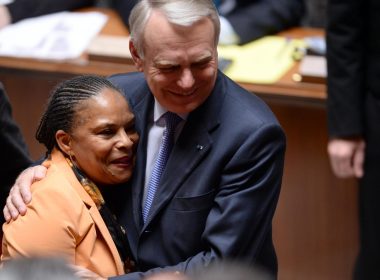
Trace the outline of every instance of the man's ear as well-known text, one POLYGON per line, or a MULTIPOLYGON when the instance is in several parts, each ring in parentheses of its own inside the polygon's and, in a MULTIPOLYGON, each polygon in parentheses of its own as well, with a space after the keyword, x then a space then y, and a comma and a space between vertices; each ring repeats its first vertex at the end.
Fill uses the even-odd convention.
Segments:
POLYGON ((138 53, 136 48, 132 40, 129 41, 129 46, 130 52, 132 56, 134 63, 138 71, 143 72, 143 62, 139 54, 138 53))
POLYGON ((70 155, 72 150, 71 145, 71 138, 69 134, 62 130, 58 130, 55 135, 56 140, 59 147, 66 155, 70 155))

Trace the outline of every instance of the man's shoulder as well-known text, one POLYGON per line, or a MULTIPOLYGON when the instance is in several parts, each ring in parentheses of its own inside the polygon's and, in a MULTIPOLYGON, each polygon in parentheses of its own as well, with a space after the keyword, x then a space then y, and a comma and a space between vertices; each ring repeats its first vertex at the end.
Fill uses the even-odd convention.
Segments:
POLYGON ((256 119, 259 118, 266 122, 278 122, 272 111, 269 107, 264 100, 263 100, 253 92, 251 92, 244 88, 239 84, 224 75, 222 75, 224 90, 226 96, 226 100, 224 103, 226 107, 225 109, 231 110, 234 112, 238 112, 239 117, 244 117, 249 119, 253 117, 256 119))
POLYGON ((113 83, 113 84, 122 89, 127 89, 135 84, 144 83, 145 79, 143 73, 139 72, 131 72, 129 73, 120 73, 109 76, 107 79, 113 83))
POLYGON ((115 74, 108 77, 109 82, 110 81, 123 92, 125 96, 133 107, 135 103, 137 103, 142 97, 146 96, 146 92, 149 90, 144 74, 140 72, 132 72, 128 73, 115 74))

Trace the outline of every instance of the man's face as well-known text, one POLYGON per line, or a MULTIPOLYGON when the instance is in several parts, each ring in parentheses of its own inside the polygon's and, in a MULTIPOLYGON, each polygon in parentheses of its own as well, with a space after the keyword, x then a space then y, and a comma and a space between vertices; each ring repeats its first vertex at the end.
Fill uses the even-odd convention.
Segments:
POLYGON ((203 19, 190 27, 177 26, 169 23, 166 19, 160 12, 154 11, 149 19, 145 29, 143 49, 144 49, 144 59, 134 58, 139 71, 144 72, 148 84, 153 94, 159 103, 170 111, 177 113, 189 113, 201 105, 211 93, 215 83, 217 72, 217 50, 214 41, 214 28, 211 20, 207 19, 203 19))

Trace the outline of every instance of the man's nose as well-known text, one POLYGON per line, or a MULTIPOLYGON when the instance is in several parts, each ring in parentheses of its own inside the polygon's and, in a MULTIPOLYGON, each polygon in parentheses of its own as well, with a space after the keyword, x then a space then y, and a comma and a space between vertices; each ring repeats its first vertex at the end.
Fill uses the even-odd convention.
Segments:
POLYGON ((178 79, 178 84, 181 88, 186 89, 190 89, 194 84, 194 77, 192 72, 191 69, 185 68, 182 72, 179 81, 178 79))

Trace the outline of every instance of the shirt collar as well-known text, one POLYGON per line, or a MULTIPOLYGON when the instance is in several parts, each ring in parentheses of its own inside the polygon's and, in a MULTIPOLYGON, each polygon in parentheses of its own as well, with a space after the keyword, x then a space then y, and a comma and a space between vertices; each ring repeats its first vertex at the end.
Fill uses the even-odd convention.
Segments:
MULTIPOLYGON (((154 121, 155 123, 161 118, 163 114, 165 114, 168 110, 159 103, 155 97, 154 110, 154 121)), ((183 120, 187 120, 188 114, 188 113, 184 114, 178 114, 182 119, 183 120)))

